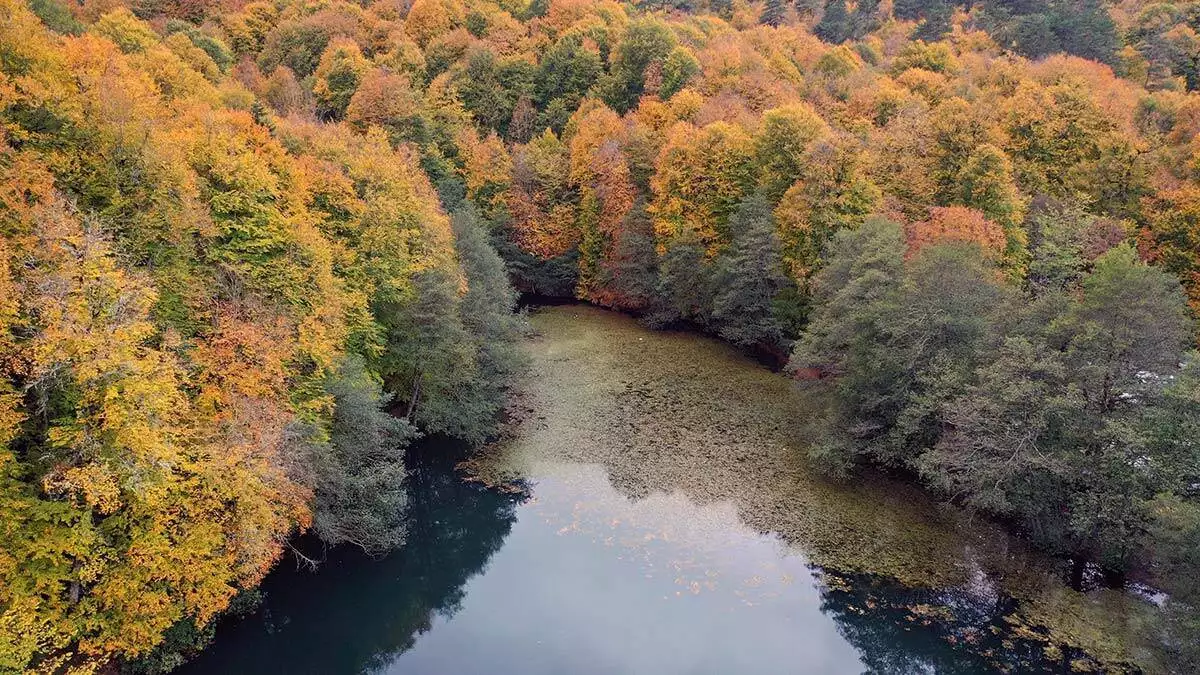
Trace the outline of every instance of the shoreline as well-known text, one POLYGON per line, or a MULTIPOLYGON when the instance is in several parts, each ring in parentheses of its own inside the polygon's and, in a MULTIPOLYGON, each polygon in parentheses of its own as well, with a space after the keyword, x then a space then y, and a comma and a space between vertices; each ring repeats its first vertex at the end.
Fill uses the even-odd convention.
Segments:
POLYGON ((762 533, 774 533, 817 565, 835 573, 881 576, 913 588, 956 589, 984 578, 1019 605, 1007 619, 1016 634, 1045 642, 1048 655, 1065 645, 1080 649, 1094 659, 1093 668, 1166 672, 1150 638, 1158 618, 1155 606, 1130 591, 1109 589, 1076 592, 1062 582, 1061 562, 1043 555, 996 525, 934 500, 919 486, 871 472, 842 485, 828 481, 806 465, 806 421, 820 402, 730 346, 709 337, 679 331, 656 332, 642 327, 628 316, 589 305, 572 304, 541 308, 530 315, 536 334, 525 343, 533 363, 502 436, 461 467, 472 479, 520 490, 520 479, 537 475, 539 465, 557 462, 599 463, 619 492, 635 500, 656 492, 680 492, 698 503, 731 501, 743 523, 762 533))

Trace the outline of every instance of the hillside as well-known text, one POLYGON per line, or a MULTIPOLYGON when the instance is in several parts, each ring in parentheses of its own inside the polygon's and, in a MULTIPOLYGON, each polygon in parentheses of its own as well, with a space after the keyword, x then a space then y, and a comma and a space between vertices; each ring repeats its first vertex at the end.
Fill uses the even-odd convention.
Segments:
POLYGON ((938 495, 1002 520, 1047 550, 1152 583, 1172 593, 1164 645, 1185 663, 1196 627, 1200 460, 1194 312, 1200 308, 1200 10, 1195 3, 983 2, 675 2, 429 0, 228 2, 196 0, 0 0, 0 441, 0 670, 92 672, 150 654, 166 665, 178 658, 162 636, 185 643, 270 570, 298 531, 380 552, 402 543, 404 447, 423 432, 483 443, 492 433, 521 360, 517 293, 577 299, 636 314, 652 326, 687 326, 791 362, 791 371, 827 386, 836 411, 814 462, 841 476, 868 462, 920 479, 938 495))

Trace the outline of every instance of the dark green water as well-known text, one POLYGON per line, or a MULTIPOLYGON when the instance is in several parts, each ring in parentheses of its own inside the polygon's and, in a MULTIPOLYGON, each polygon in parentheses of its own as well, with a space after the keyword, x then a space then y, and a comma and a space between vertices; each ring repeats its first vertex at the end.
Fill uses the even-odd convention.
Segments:
MULTIPOLYGON (((264 582, 264 603, 253 615, 221 623, 214 645, 181 672, 189 675, 239 673, 582 673, 927 673, 1059 672, 1063 665, 1044 661, 1039 647, 1005 635, 1006 601, 989 591, 988 584, 942 591, 912 590, 867 577, 840 577, 822 572, 776 538, 742 526, 730 504, 695 505, 682 495, 655 494, 636 502, 617 494, 598 465, 568 465, 535 480, 529 499, 502 494, 458 479, 447 462, 416 461, 410 483, 412 514, 408 545, 382 560, 371 560, 350 550, 332 550, 318 572, 299 570, 288 560, 264 582)), ((421 450, 442 454, 444 449, 428 446, 421 450)))

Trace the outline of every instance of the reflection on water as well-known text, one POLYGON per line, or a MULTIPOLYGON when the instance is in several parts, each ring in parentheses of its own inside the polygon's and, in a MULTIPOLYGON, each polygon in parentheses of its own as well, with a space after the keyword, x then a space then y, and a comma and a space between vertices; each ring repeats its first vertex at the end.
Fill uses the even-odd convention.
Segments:
POLYGON ((500 549, 516 518, 518 499, 460 481, 445 461, 440 465, 416 465, 409 475, 411 514, 408 545, 382 560, 373 560, 352 549, 333 549, 316 573, 299 569, 286 559, 263 583, 264 602, 257 612, 243 619, 231 619, 219 627, 216 642, 181 673, 356 673, 377 670, 408 650, 435 625, 454 616, 463 604, 465 582, 485 568, 490 558, 500 549))
POLYGON ((534 482, 531 499, 523 500, 460 481, 447 466, 420 466, 411 479, 413 515, 408 546, 383 560, 370 560, 346 551, 330 551, 329 561, 316 573, 298 571, 290 563, 271 575, 264 586, 265 602, 255 615, 220 626, 215 645, 184 671, 188 673, 834 673, 993 672, 1001 663, 1015 673, 1055 669, 1035 648, 1004 633, 1005 601, 982 582, 966 589, 939 592, 909 590, 866 577, 843 577, 821 572, 775 537, 759 534, 741 523, 731 503, 696 505, 680 494, 656 493, 635 502, 617 493, 599 465, 564 464, 547 468, 534 482))

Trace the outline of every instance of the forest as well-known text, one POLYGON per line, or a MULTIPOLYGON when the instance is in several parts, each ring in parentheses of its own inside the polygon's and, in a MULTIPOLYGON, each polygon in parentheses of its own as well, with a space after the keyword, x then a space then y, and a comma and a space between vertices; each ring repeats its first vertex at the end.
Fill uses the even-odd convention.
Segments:
POLYGON ((302 531, 379 554, 403 544, 405 448, 421 435, 446 435, 479 445, 492 436, 523 363, 519 296, 571 298, 634 314, 651 326, 701 330, 770 359, 830 401, 825 430, 809 459, 839 481, 869 467, 910 477, 943 499, 998 520, 1050 553, 1099 565, 1113 579, 1135 578, 1166 592, 1163 644, 1183 664, 1200 654, 1200 357, 1195 356, 1200 280, 1200 3, 1135 0, 895 1, 599 0, 0 0, 0 558, 0 672, 168 671, 207 639, 213 620, 254 589, 302 531))

